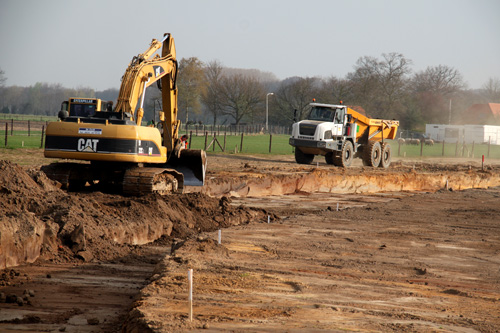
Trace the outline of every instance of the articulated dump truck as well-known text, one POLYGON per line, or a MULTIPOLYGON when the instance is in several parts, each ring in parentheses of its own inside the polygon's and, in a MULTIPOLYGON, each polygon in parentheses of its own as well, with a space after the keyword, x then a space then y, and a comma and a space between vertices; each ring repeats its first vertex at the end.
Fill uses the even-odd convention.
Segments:
POLYGON ((326 163, 342 167, 349 167, 354 157, 361 158, 365 166, 388 168, 391 162, 391 145, 385 140, 392 140, 396 137, 399 121, 391 120, 371 119, 344 105, 335 105, 316 103, 310 103, 311 111, 307 119, 292 124, 292 134, 289 140, 289 144, 295 147, 295 161, 300 164, 312 164, 315 155, 325 156, 326 163))

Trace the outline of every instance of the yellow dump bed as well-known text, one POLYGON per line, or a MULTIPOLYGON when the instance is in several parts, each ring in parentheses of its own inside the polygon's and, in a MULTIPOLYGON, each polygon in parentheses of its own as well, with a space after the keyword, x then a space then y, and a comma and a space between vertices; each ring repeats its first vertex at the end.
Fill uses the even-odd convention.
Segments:
POLYGON ((347 110, 347 114, 350 114, 352 117, 351 123, 356 123, 357 127, 356 132, 356 141, 360 140, 362 136, 367 135, 369 140, 380 141, 383 139, 388 139, 392 140, 396 138, 397 130, 399 125, 399 121, 393 120, 372 119, 367 117, 352 109, 348 107, 347 110))

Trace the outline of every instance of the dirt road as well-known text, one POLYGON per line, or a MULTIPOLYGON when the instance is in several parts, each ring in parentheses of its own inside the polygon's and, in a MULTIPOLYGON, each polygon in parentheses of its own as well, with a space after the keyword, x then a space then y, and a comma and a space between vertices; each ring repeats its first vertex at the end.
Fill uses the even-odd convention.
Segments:
POLYGON ((64 242, 64 232, 40 243, 56 246, 55 250, 47 250, 32 264, 23 264, 3 270, 0 289, 6 296, 34 292, 20 306, 16 303, 0 303, 0 331, 52 331, 81 332, 154 331, 165 332, 189 330, 274 331, 399 331, 496 332, 500 327, 500 249, 499 166, 489 163, 484 170, 475 161, 411 161, 396 162, 390 170, 370 170, 357 165, 348 170, 330 168, 321 162, 310 167, 298 166, 285 157, 275 161, 259 157, 235 157, 231 155, 209 158, 208 185, 204 192, 187 194, 178 199, 153 197, 133 199, 105 193, 67 193, 51 187, 42 177, 36 181, 36 170, 24 174, 15 166, 4 167, 3 173, 13 170, 20 175, 11 185, 2 187, 2 223, 27 220, 35 230, 40 220, 45 225, 54 223, 69 236, 83 220, 85 224, 86 251, 75 251, 75 242, 64 242), (194 269, 193 322, 189 321, 187 271, 194 269), (141 242, 133 244, 133 233, 141 235, 141 242), (218 244, 218 229, 221 229, 222 243, 218 244), (23 189, 31 187, 31 197, 23 189), (33 209, 44 205, 53 209, 33 209), (47 200, 40 200, 44 192, 47 200))

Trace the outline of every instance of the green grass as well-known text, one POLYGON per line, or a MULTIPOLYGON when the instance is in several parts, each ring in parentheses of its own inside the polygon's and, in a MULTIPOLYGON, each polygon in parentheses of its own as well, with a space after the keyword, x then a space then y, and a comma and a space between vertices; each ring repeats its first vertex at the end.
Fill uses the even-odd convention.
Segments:
POLYGON ((4 120, 11 120, 11 119, 23 121, 28 121, 26 120, 35 121, 57 121, 57 116, 44 116, 30 115, 10 114, 0 114, 0 121, 4 123, 4 120))
MULTIPOLYGON (((456 157, 481 158, 482 154, 488 157, 488 144, 474 144, 473 148, 471 143, 464 146, 463 148, 461 144, 458 145, 458 155, 456 155, 457 149, 457 144, 445 143, 444 148, 444 155, 443 152, 443 143, 436 143, 432 146, 423 145, 422 157, 456 157)), ((403 145, 399 146, 397 141, 392 141, 391 144, 393 156, 398 157, 421 157, 421 145, 403 145)), ((500 159, 500 146, 496 145, 490 145, 489 150, 489 158, 500 159)))
MULTIPOLYGON (((244 135, 243 140, 243 148, 241 151, 241 135, 226 135, 226 153, 234 153, 237 146, 238 152, 246 154, 269 154, 270 139, 270 135, 244 135)), ((271 154, 278 155, 285 155, 293 153, 292 147, 288 144, 289 135, 273 135, 271 145, 271 154)), ((205 145, 205 136, 193 136, 191 139, 191 149, 203 149, 205 145)), ((220 153, 222 151, 218 144, 214 142, 207 150, 209 153, 214 151, 220 153), (215 151, 214 149, 214 145, 215 143, 215 151)), ((220 146, 224 147, 224 135, 216 136, 220 146)), ((213 135, 207 137, 207 147, 213 139, 213 135)))
POLYGON ((5 148, 10 148, 14 149, 21 148, 40 148, 41 142, 41 131, 31 131, 29 137, 27 131, 14 131, 14 135, 10 136, 10 131, 8 132, 7 141, 7 146, 5 146, 5 130, 0 131, 0 147, 5 148))

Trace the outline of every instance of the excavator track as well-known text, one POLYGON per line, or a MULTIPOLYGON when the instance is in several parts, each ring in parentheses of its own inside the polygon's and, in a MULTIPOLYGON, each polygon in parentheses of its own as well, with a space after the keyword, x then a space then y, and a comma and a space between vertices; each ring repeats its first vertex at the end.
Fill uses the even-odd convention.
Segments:
POLYGON ((72 190, 78 191, 84 188, 87 184, 101 186, 101 190, 105 188, 118 190, 127 195, 143 195, 153 193, 157 193, 163 195, 175 193, 182 193, 184 186, 184 179, 183 174, 173 169, 168 168, 148 167, 134 167, 119 169, 107 168, 101 165, 101 168, 92 168, 89 164, 67 163, 54 163, 42 167, 42 171, 47 175, 47 177, 60 183, 62 188, 72 190))
POLYGON ((140 167, 128 169, 124 172, 123 182, 123 193, 130 195, 142 195, 152 193, 157 193, 162 195, 174 193, 182 193, 184 184, 183 175, 175 170, 162 168, 140 167))

